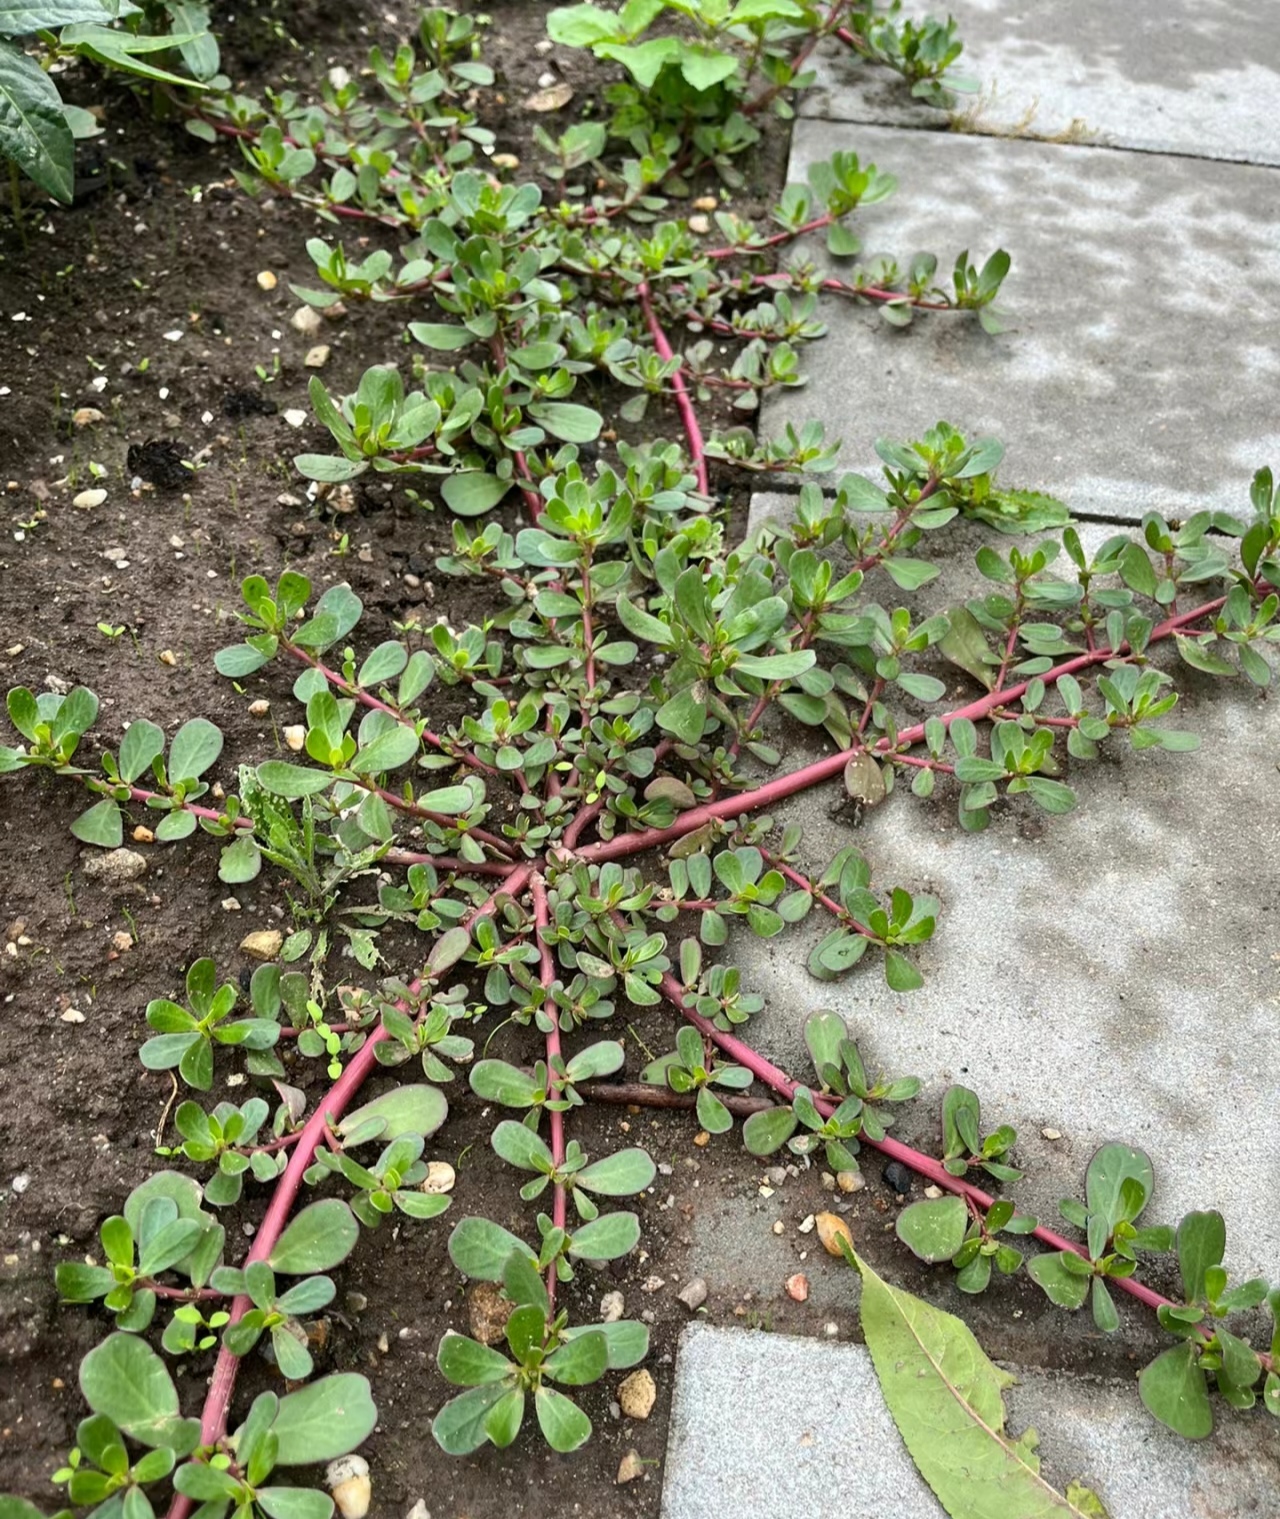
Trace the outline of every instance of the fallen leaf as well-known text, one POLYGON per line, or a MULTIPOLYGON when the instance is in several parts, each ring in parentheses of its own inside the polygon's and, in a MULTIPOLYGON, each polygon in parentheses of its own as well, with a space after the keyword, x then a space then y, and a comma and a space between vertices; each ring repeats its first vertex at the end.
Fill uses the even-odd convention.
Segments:
POLYGON ((1107 1519, 1106 1509, 1092 1492, 1074 1482, 1064 1497, 1040 1475, 1034 1429, 1013 1440, 1004 1429, 1003 1389, 1016 1380, 990 1362, 964 1322, 884 1282, 863 1260, 852 1257, 862 1277, 861 1324, 887 1406, 917 1467, 951 1519, 982 1519, 993 1514, 1017 1514, 1020 1519, 1107 1519))

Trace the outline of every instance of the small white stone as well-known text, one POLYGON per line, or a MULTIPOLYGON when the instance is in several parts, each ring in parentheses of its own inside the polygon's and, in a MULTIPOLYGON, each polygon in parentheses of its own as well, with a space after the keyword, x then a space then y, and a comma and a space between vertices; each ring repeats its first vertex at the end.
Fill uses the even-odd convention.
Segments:
POLYGON ((75 1008, 68 1008, 61 1015, 61 1021, 73 1024, 83 1024, 85 1021, 85 1014, 81 1011, 75 1008))
POLYGON ((304 305, 296 310, 290 318, 290 324, 294 330, 306 335, 312 334, 318 331, 322 324, 322 319, 318 311, 314 307, 304 305))
POLYGON ((180 329, 171 329, 163 334, 164 340, 172 342, 177 342, 181 340, 185 333, 180 329))
POLYGON ((239 901, 232 896, 221 901, 222 910, 229 912, 237 912, 241 911, 241 905, 239 901))
POLYGON ((289 725, 282 729, 282 735, 288 748, 298 753, 304 748, 306 737, 306 728, 302 725, 289 725))
POLYGON ((811 1233, 815 1226, 815 1217, 810 1213, 798 1226, 799 1232, 806 1234, 811 1233))
POLYGON ((80 492, 72 499, 72 506, 81 509, 91 509, 101 505, 107 498, 107 490, 100 488, 90 488, 80 492))
POLYGON ((292 427, 299 428, 306 423, 308 414, 302 409, 289 409, 282 413, 284 421, 292 427))
POLYGON ((424 1499, 418 1499, 406 1513, 405 1519, 432 1519, 424 1499))
POLYGON ((431 1195, 447 1194, 453 1190, 456 1180, 455 1169, 446 1161, 432 1161, 428 1163, 427 1174, 420 1187, 421 1192, 431 1195))
POLYGON ((1047 1140, 1052 1141, 1056 1141, 1062 1138, 1061 1132, 1055 1129, 1046 1127, 1042 1129, 1042 1136, 1047 1140))
POLYGON ((349 1454, 329 1463, 326 1469, 325 1482, 329 1488, 336 1506, 343 1519, 365 1519, 370 1507, 371 1487, 367 1462, 359 1455, 349 1454))
POLYGON ((602 1296, 600 1304, 600 1319, 602 1323, 613 1323, 621 1319, 625 1307, 623 1294, 619 1291, 611 1291, 602 1296))
POLYGON ((256 281, 260 289, 266 291, 270 291, 275 289, 278 283, 277 277, 271 270, 265 270, 258 273, 256 277, 256 281))
POLYGON ((13 1178, 11 1182, 11 1191, 18 1195, 25 1193, 29 1188, 31 1181, 30 1175, 26 1173, 21 1173, 13 1178))
POLYGON ((322 368, 328 361, 330 354, 330 347, 326 344, 319 344, 309 349, 304 358, 304 367, 316 369, 322 368))
POLYGON ((267 715, 270 710, 270 702, 266 699, 257 699, 249 705, 248 711, 251 715, 259 717, 267 715))

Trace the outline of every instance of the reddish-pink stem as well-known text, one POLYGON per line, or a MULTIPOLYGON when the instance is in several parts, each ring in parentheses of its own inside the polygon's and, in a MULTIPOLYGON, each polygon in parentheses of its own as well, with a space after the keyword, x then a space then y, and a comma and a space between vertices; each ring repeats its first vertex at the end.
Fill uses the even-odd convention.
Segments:
MULTIPOLYGON (((552 1080, 561 1055, 558 1009, 551 994, 551 988, 556 978, 553 951, 542 935, 549 923, 549 908, 545 884, 541 875, 535 872, 530 879, 540 963, 540 981, 545 994, 544 1011, 548 1021, 545 1037, 546 1057, 552 1080)), ((565 1159, 565 1145, 563 1113, 554 1109, 549 1112, 551 1149, 554 1164, 558 1171, 565 1159)), ((558 1182, 554 1185, 552 1222, 555 1228, 565 1229, 567 1215, 567 1193, 563 1183, 558 1182)), ((554 1261, 547 1271, 547 1289, 553 1311, 555 1302, 557 1267, 554 1261)))
MULTIPOLYGON (((662 979, 661 992, 676 1009, 727 1055, 780 1095, 790 1100, 800 1084, 736 1037, 721 1031, 686 1002, 682 986, 668 973, 662 979)), ((996 1201, 991 1195, 946 1171, 938 1160, 889 1137, 876 1141, 863 1133, 860 1142, 911 1168, 934 1184, 971 1201, 985 1212, 996 1201)), ((1172 1301, 1132 1278, 1108 1278, 1119 1288, 1149 1307, 1176 1306, 1172 1301)), ((1032 1237, 1055 1250, 1068 1251, 1087 1259, 1087 1250, 1053 1231, 1038 1225, 1031 1231, 1032 1237)), ((835 1109, 836 1103, 815 1094, 813 1100, 820 1113, 828 1117, 835 1109)))
MULTIPOLYGON (((287 1167, 278 1182, 244 1265, 267 1259, 279 1240, 318 1146, 332 1138, 330 1125, 338 1120, 375 1067, 377 1047, 388 1035, 381 1025, 373 1031, 303 1127, 287 1167)), ((223 1345, 217 1357, 201 1419, 201 1446, 212 1449, 226 1434, 228 1413, 241 1361, 223 1345)), ((531 865, 520 870, 463 921, 467 927, 492 909, 500 895, 519 893, 532 874, 531 865)), ((168 1511, 168 1519, 185 1519, 191 1509, 191 1499, 176 1493, 168 1511)), ((251 1306, 251 1300, 243 1295, 234 1299, 230 1309, 230 1321, 234 1325, 251 1306)), ((416 979, 410 989, 416 993, 423 983, 416 979)))
MULTIPOLYGON (((329 683, 366 707, 386 713, 405 726, 414 726, 396 709, 358 686, 348 683, 342 675, 326 666, 315 656, 301 647, 281 639, 281 647, 298 660, 317 670, 329 683)), ((465 753, 451 754, 441 737, 429 729, 423 729, 421 736, 435 748, 461 763, 494 776, 500 773, 473 756, 465 753)))
MULTIPOLYGON (((677 822, 664 829, 648 828, 615 839, 586 846, 576 852, 580 858, 595 862, 625 857, 648 848, 660 847, 683 837, 707 823, 766 808, 841 772, 850 759, 865 749, 859 745, 827 757, 755 789, 686 811, 677 822)), ((994 691, 941 717, 946 727, 960 719, 981 720, 999 707, 1022 697, 1030 683, 1030 678, 1004 690, 994 691)), ((1120 656, 1129 646, 1123 642, 1118 649, 1104 648, 1080 654, 1036 678, 1049 687, 1061 677, 1120 656)), ((1226 598, 1217 598, 1155 626, 1147 643, 1154 644, 1220 609, 1226 598)), ((878 741, 868 752, 890 754, 912 746, 924 740, 924 723, 902 730, 892 744, 887 737, 878 741)))
POLYGON ((830 225, 837 218, 829 211, 792 230, 784 230, 760 241, 743 246, 726 246, 709 250, 703 255, 708 258, 720 260, 739 255, 753 254, 775 246, 793 241, 803 235, 830 225))
MULTIPOLYGON (((675 402, 680 414, 696 476, 699 493, 709 495, 709 481, 703 437, 692 403, 680 372, 676 370, 671 376, 675 402)), ((642 281, 637 288, 637 293, 655 349, 664 362, 673 360, 675 355, 654 311, 648 281, 642 281)))

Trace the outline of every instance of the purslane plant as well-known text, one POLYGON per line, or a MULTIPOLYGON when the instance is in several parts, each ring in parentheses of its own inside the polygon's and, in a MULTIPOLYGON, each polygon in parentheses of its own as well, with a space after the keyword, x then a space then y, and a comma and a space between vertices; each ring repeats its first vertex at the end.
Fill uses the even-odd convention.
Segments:
MULTIPOLYGON (((805 232, 831 232, 874 180, 848 160, 818 174, 813 194, 777 207, 782 234, 720 224, 727 248, 698 254, 683 229, 659 222, 673 178, 732 169, 724 115, 676 131, 628 96, 580 168, 616 142, 643 144, 599 194, 543 209, 539 187, 503 185, 467 167, 483 138, 461 97, 486 83, 471 23, 433 11, 424 20, 425 84, 411 56, 374 65, 374 78, 435 147, 362 177, 345 166, 371 117, 348 85, 326 97, 303 148, 244 101, 208 118, 243 140, 259 174, 291 194, 323 167, 318 206, 412 231, 400 273, 316 253, 332 297, 416 300, 438 351, 484 351, 407 393, 392 369, 373 370, 348 405, 316 397, 341 453, 311 471, 339 489, 366 469, 412 471, 460 517, 483 515, 515 491, 524 520, 458 521, 440 572, 472 581, 485 608, 473 626, 359 641, 363 606, 347 585, 320 596, 294 571, 244 581, 243 639, 217 655, 219 673, 242 684, 290 670, 307 731, 299 759, 263 758, 225 795, 204 780, 221 755, 221 733, 201 718, 166 734, 139 718, 114 752, 87 753, 100 706, 90 691, 8 695, 19 744, 0 748, 0 772, 68 776, 94 798, 72 828, 87 845, 118 845, 130 807, 155 817, 161 844, 204 830, 219 841, 224 881, 281 868, 298 888, 295 934, 312 970, 255 975, 246 1018, 207 960, 192 967, 187 1008, 160 998, 147 1062, 207 1091, 215 1046, 243 1046, 248 1075, 279 1098, 265 1142, 260 1107, 181 1108, 183 1155, 215 1172, 204 1186, 168 1171, 103 1232, 108 1265, 62 1271, 67 1299, 105 1302, 125 1323, 86 1363, 85 1400, 133 1443, 174 1451, 172 1519, 199 1503, 301 1519, 328 1515, 324 1494, 282 1499, 272 1467, 347 1452, 373 1424, 367 1388, 328 1377, 230 1420, 239 1362, 268 1344, 281 1370, 303 1368, 305 1325, 360 1232, 392 1213, 428 1222, 449 1200, 423 1187, 425 1143, 448 1117, 441 1084, 474 1052, 461 1030, 491 1010, 540 1032, 546 1053, 530 1071, 487 1054, 470 1072, 475 1091, 526 1116, 496 1123, 493 1149, 528 1176, 526 1199, 550 1195, 536 1249, 488 1220, 462 1219, 449 1243, 460 1272, 505 1286, 510 1356, 445 1338, 440 1371, 467 1391, 436 1419, 436 1439, 449 1451, 514 1440, 529 1396, 554 1449, 579 1446, 590 1425, 562 1392, 644 1357, 643 1325, 570 1325, 554 1300, 578 1260, 615 1260, 636 1245, 640 1219, 596 1201, 644 1193, 655 1166, 639 1148, 590 1159, 566 1132, 587 1082, 618 1070, 618 1042, 582 1034, 587 1023, 666 1003, 690 1025, 645 1074, 694 1099, 708 1132, 726 1129, 714 1088, 756 1080, 784 1102, 747 1119, 749 1149, 818 1152, 845 1171, 863 1144, 912 1167, 960 1202, 903 1231, 980 1290, 1020 1221, 966 1179, 972 1167, 1011 1182, 1012 1131, 982 1137, 974 1094, 949 1096, 940 1159, 890 1139, 882 1106, 914 1095, 915 1078, 870 1081, 858 1044, 833 1013, 810 1020, 816 1084, 803 1088, 739 1037, 764 999, 714 954, 734 925, 765 938, 822 917, 809 965, 820 981, 847 975, 871 952, 896 992, 922 983, 910 950, 931 935, 939 904, 902 886, 873 890, 870 863, 853 848, 810 865, 798 829, 774 827, 771 808, 826 780, 873 808, 907 776, 917 796, 946 795, 971 831, 1011 804, 1067 813, 1076 795, 1064 779, 1111 741, 1186 750, 1197 740, 1165 725, 1179 698, 1161 651, 1202 672, 1269 685, 1280 583, 1280 500, 1268 470, 1255 477, 1249 516, 1202 513, 1176 526, 1151 513, 1139 541, 1118 534, 1090 552, 1056 501, 996 486, 1001 445, 942 424, 910 444, 881 439, 882 482, 846 474, 828 494, 806 482, 793 516, 730 546, 708 485, 717 458, 760 469, 828 468, 833 450, 810 428, 778 441, 705 440, 696 410, 709 370, 678 357, 665 331, 669 318, 757 341, 736 318, 785 325, 829 282, 793 265, 788 293, 758 264, 805 232), (673 405, 684 438, 593 454, 600 413, 569 397, 591 368, 673 405), (957 603, 941 583, 930 544, 964 518, 1061 536, 976 556, 991 593, 957 603), (176 1302, 163 1344, 172 1355, 219 1347, 200 1422, 182 1418, 168 1371, 140 1335, 163 1300, 176 1302), (247 1256, 233 1268, 212 1214, 236 1180, 275 1187, 247 1256), (420 975, 377 979, 380 929, 393 920, 423 933, 420 975), (835 744, 835 752, 777 776, 781 714, 835 744), (283 1039, 325 1064, 332 1083, 310 1106, 275 1054, 283 1039), (329 986, 333 921, 341 921, 369 986, 329 986), (298 1408, 320 1418, 349 1390, 352 1409, 323 1450, 298 1438, 298 1408), (373 1071, 419 1065, 426 1078, 352 1106, 373 1071), (434 683, 467 689, 468 707, 454 721, 433 721, 434 683), (972 700, 937 711, 957 670, 974 683, 972 700), (625 861, 663 849, 667 860, 644 873, 625 861), (327 1194, 292 1216, 304 1185, 327 1194), (148 1389, 128 1403, 120 1378, 148 1389)), ((1085 1246, 1035 1225, 1023 1233, 1053 1250, 1032 1273, 1051 1297, 1092 1295, 1099 1324, 1114 1327, 1113 1288, 1154 1308, 1181 1343, 1148 1370, 1143 1399, 1182 1433, 1201 1433, 1210 1374, 1228 1402, 1280 1407, 1275 1355, 1210 1324, 1259 1300, 1256 1285, 1228 1292, 1213 1225, 1179 1227, 1186 1302, 1167 1301, 1137 1279, 1138 1254, 1166 1240, 1135 1225, 1151 1191, 1141 1152, 1109 1146, 1071 1213, 1085 1246), (1168 1389, 1196 1386, 1194 1428, 1168 1389)), ((83 1448, 137 1514, 160 1473, 95 1425, 83 1448)), ((922 267, 835 284, 897 313, 931 304, 922 267)), ((962 259, 953 306, 989 310, 1007 262, 985 276, 962 259)), ((295 100, 280 105, 291 135, 306 113, 295 100)))

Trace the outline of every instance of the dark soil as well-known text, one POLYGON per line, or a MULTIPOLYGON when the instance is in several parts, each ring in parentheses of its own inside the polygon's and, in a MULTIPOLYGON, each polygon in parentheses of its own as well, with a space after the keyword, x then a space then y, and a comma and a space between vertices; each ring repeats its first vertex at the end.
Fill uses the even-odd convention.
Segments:
MULTIPOLYGON (((365 367, 393 352, 400 318, 375 307, 306 337, 292 330, 290 282, 311 278, 303 243, 316 223, 285 202, 249 201, 230 185, 234 153, 143 117, 129 96, 109 92, 109 133, 80 150, 81 187, 73 208, 31 215, 25 249, 9 219, 0 226, 0 488, 5 506, 0 671, 5 686, 89 685, 103 700, 91 746, 116 749, 124 722, 146 716, 170 729, 200 713, 221 726, 227 743, 216 773, 230 789, 238 765, 279 751, 278 724, 295 720, 286 671, 273 668, 242 694, 212 673, 213 652, 233 639, 240 576, 298 568, 318 587, 347 579, 366 604, 360 637, 370 646, 411 620, 474 620, 475 592, 432 574, 451 524, 411 503, 398 486, 362 485, 341 517, 307 502, 289 457, 327 442, 310 421, 295 430, 284 413, 307 408, 304 353, 317 340, 332 347, 325 382, 349 390, 365 367), (72 498, 100 484, 106 501, 78 508, 72 498), (265 720, 246 710, 261 695, 273 704, 265 720), (83 407, 104 414, 83 427, 73 417, 83 407)), ((0 785, 0 1258, 0 1488, 54 1507, 50 1482, 83 1413, 75 1366, 107 1328, 101 1313, 57 1306, 52 1266, 97 1250, 97 1227, 156 1166, 155 1134, 172 1096, 169 1076, 145 1072, 136 1058, 148 999, 177 993, 190 961, 210 954, 225 978, 249 969, 241 937, 286 919, 286 897, 277 877, 232 890, 217 881, 217 852, 202 835, 146 853, 148 874, 121 894, 84 879, 81 848, 66 829, 81 800, 67 783, 29 775, 0 785)), ((382 1419, 368 1446, 377 1519, 425 1498, 435 1519, 491 1519, 511 1513, 657 1515, 677 1334, 690 1315, 674 1295, 695 1271, 688 1220, 707 1187, 752 1197, 761 1177, 734 1137, 695 1149, 692 1117, 596 1107, 573 1115, 572 1130, 590 1154, 616 1147, 627 1126, 673 1167, 642 1203, 642 1249, 612 1271, 581 1271, 565 1297, 576 1318, 595 1318, 603 1291, 621 1289, 630 1314, 652 1318, 657 1408, 635 1426, 615 1413, 616 1375, 581 1394, 598 1435, 578 1457, 556 1458, 534 1436, 461 1462, 442 1457, 428 1429, 447 1392, 433 1360, 444 1327, 467 1328, 465 1289, 444 1250, 451 1218, 478 1212, 529 1235, 531 1212, 486 1144, 492 1119, 460 1081, 451 1118, 429 1152, 460 1168, 452 1215, 436 1225, 402 1220, 365 1237, 339 1276, 321 1364, 369 1372, 382 1419), (632 1446, 650 1463, 642 1480, 616 1487, 617 1464, 632 1446)), ((372 41, 396 42, 384 8, 321 3, 258 9, 227 37, 234 76, 251 90, 361 58, 372 41)), ((544 6, 487 4, 495 23, 487 54, 503 75, 509 115, 495 124, 504 149, 521 153, 530 125, 515 105, 537 87, 544 6)), ((944 1279, 915 1265, 891 1240, 893 1197, 873 1167, 849 1214, 872 1261, 883 1258, 903 1284, 954 1301, 944 1279)), ((704 1311, 711 1319, 819 1334, 829 1315, 789 1300, 780 1281, 769 1303, 717 1285, 704 1311)), ((1021 1282, 987 1323, 992 1354, 1010 1353, 1009 1303, 1025 1308, 1018 1351, 1052 1363, 1057 1342, 1042 1296, 1021 1282)), ((798 1219, 829 1202, 815 1171, 786 1183, 787 1211, 798 1219)), ((266 1190, 253 1185, 227 1219, 231 1257, 261 1209, 266 1190)), ((779 133, 759 159, 757 195, 776 183, 785 147, 779 133)), ((198 1410, 209 1356, 182 1364, 187 1411, 198 1410)), ((655 1052, 670 1043, 666 1021, 646 1012, 642 1036, 655 1052)), ((595 84, 577 60, 554 60, 586 98, 595 84)), ((263 1362, 245 1366, 246 1391, 274 1376, 263 1362)), ((628 1077, 647 1057, 628 1035, 628 1077)), ((731 476, 718 483, 739 506, 746 492, 731 476)), ((506 1059, 534 1053, 504 1032, 506 1059)), ((806 1270, 845 1269, 811 1256, 806 1270)), ((296 1078, 317 1090, 314 1067, 296 1078)))

